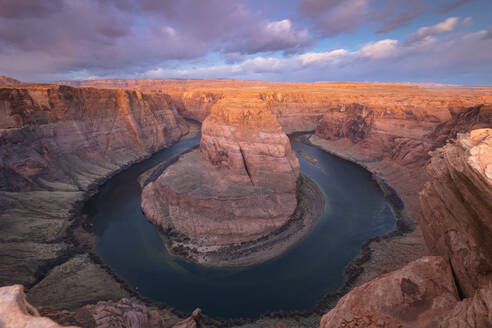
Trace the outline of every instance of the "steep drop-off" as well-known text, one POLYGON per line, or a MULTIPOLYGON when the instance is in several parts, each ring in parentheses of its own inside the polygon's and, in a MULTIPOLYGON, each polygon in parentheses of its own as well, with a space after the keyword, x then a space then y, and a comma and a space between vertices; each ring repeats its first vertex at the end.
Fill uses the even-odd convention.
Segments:
POLYGON ((421 226, 427 243, 431 251, 437 254, 445 256, 449 259, 460 290, 464 296, 471 297, 477 289, 488 284, 492 279, 492 129, 479 129, 467 134, 459 134, 457 140, 433 152, 432 160, 427 169, 429 179, 420 195, 422 214, 421 226))
MULTIPOLYGON (((73 209, 94 183, 124 166, 176 141, 186 129, 176 111, 186 117, 202 121, 220 99, 236 94, 263 101, 286 132, 317 130, 310 142, 328 151, 362 164, 396 190, 404 203, 394 205, 403 212, 403 233, 418 220, 420 208, 417 195, 427 180, 423 170, 430 158, 428 152, 441 146, 458 133, 491 126, 492 97, 486 88, 433 90, 399 85, 356 83, 323 83, 305 84, 218 80, 158 80, 130 83, 109 81, 87 81, 78 84, 133 88, 137 91, 29 85, 0 87, 1 168, 0 177, 0 284, 23 283, 32 288, 39 304, 59 304, 68 309, 104 298, 118 299, 127 295, 109 274, 86 255, 72 256, 73 251, 85 252, 72 242, 73 209), (61 297, 56 285, 72 287, 67 299, 61 297), (92 281, 94 290, 104 291, 96 296, 88 295, 86 281, 92 281)), ((370 256, 357 285, 400 267, 426 254, 422 231, 431 252, 450 259, 451 267, 446 269, 439 256, 420 260, 435 262, 443 277, 434 287, 447 286, 446 302, 437 306, 442 327, 462 327, 478 321, 484 327, 491 322, 490 307, 490 220, 483 212, 490 209, 490 188, 487 165, 479 175, 475 161, 462 160, 473 150, 481 155, 484 146, 473 137, 464 137, 436 152, 428 171, 431 180, 421 194, 423 218, 413 233, 372 242, 368 246, 370 256), (455 275, 456 292, 452 290, 448 272, 455 275), (454 202, 443 200, 448 194, 454 202)), ((363 312, 362 316, 378 317, 381 313, 404 326, 417 326, 404 313, 392 311, 411 302, 423 307, 409 313, 422 314, 422 326, 427 325, 429 316, 435 310, 424 307, 437 302, 426 282, 433 274, 420 278, 426 271, 418 269, 423 263, 413 263, 406 267, 372 282, 361 290, 355 288, 322 323, 327 327, 338 319, 354 323, 350 308, 363 312), (396 305, 389 309, 378 305, 380 298, 368 296, 367 290, 385 290, 396 305), (388 281, 396 281, 394 289, 386 290, 388 281)))
POLYGON ((336 307, 323 317, 320 327, 368 327, 372 326, 397 327, 467 327, 488 328, 492 323, 491 234, 492 218, 492 175, 490 171, 492 167, 492 129, 478 129, 465 134, 459 134, 456 140, 452 140, 445 146, 433 152, 431 162, 427 167, 429 179, 420 195, 422 210, 422 218, 420 225, 431 251, 440 256, 424 257, 411 263, 399 270, 381 276, 352 290, 339 301, 336 307))
POLYGON ((77 284, 71 284, 71 298, 65 300, 62 306, 71 307, 102 297, 106 298, 119 298, 126 295, 113 278, 88 257, 78 255, 71 259, 72 254, 84 252, 80 243, 74 241, 74 227, 76 209, 98 183, 124 167, 178 141, 187 131, 186 123, 176 112, 168 96, 161 94, 147 94, 137 91, 109 90, 89 88, 75 88, 51 85, 29 85, 23 84, 17 87, 0 86, 0 284, 22 283, 30 288, 35 283, 35 305, 43 304, 50 305, 58 299, 57 288, 64 293, 63 282, 76 278, 77 284), (92 295, 85 290, 89 282, 99 292, 92 295), (49 279, 57 281, 57 286, 43 281, 49 269, 49 279), (59 264, 63 269, 50 269, 59 264))

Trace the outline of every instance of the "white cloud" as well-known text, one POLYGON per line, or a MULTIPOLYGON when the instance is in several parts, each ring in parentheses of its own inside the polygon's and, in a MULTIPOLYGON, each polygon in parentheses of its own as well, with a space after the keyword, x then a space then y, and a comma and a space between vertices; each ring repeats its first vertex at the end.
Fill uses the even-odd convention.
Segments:
POLYGON ((303 54, 296 57, 296 59, 302 64, 300 65, 306 66, 311 65, 317 63, 336 62, 345 57, 349 56, 350 52, 344 49, 338 49, 326 52, 308 53, 303 54))
POLYGON ((366 57, 375 59, 379 59, 386 58, 394 54, 397 49, 398 44, 398 40, 386 39, 375 42, 371 42, 366 44, 360 49, 359 53, 362 57, 366 57))
POLYGON ((408 41, 412 42, 424 40, 424 39, 440 35, 444 33, 451 32, 459 22, 459 17, 450 17, 444 21, 433 26, 428 26, 420 28, 419 30, 408 37, 408 41))

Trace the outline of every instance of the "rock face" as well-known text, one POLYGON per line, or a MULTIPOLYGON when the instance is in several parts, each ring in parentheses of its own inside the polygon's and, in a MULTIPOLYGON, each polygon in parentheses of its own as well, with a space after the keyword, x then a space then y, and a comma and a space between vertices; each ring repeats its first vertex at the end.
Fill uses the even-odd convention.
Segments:
POLYGON ((406 327, 410 328, 437 327, 471 327, 484 328, 489 327, 492 322, 492 315, 490 311, 492 303, 492 284, 487 288, 480 291, 474 298, 460 302, 458 292, 454 283, 453 276, 447 260, 442 257, 424 257, 409 264, 401 269, 379 277, 365 284, 354 289, 340 300, 335 308, 322 317, 320 328, 357 327, 382 327, 395 328, 406 327))
POLYGON ((191 239, 193 244, 203 247, 211 247, 252 241, 275 231, 287 222, 296 208, 297 202, 296 198, 297 184, 300 173, 299 161, 291 149, 289 140, 272 114, 262 102, 249 99, 225 98, 213 107, 211 113, 203 123, 200 149, 185 155, 178 162, 167 169, 158 179, 146 186, 142 194, 142 207, 148 219, 166 230, 171 230, 191 239))
POLYGON ((23 83, 17 80, 6 76, 0 75, 0 85, 13 85, 20 84, 23 83))
POLYGON ((458 134, 457 139, 432 152, 431 162, 427 167, 429 179, 419 196, 421 205, 422 215, 420 226, 430 250, 440 256, 420 258, 401 269, 382 276, 354 289, 341 299, 335 308, 323 317, 320 327, 475 327, 486 328, 492 325, 492 231, 492 129, 477 129, 465 134, 458 134))
POLYGON ((22 285, 12 285, 14 286, 0 287, 0 327, 17 328, 23 328, 27 327, 34 328, 60 328, 62 327, 50 319, 40 316, 38 311, 26 301, 26 296, 24 293, 24 289, 22 285))
POLYGON ((488 285, 492 279, 492 129, 478 129, 466 134, 459 134, 457 140, 433 152, 431 162, 427 168, 429 179, 420 195, 422 214, 421 226, 427 243, 432 252, 449 258, 461 292, 467 297, 473 296, 478 288, 488 285))
MULTIPOLYGON (((0 285, 21 283, 29 287, 38 282, 53 266, 60 265, 70 259, 76 246, 73 237, 74 212, 94 186, 124 167, 178 141, 187 131, 186 123, 176 111, 169 96, 163 94, 145 93, 138 91, 79 88, 51 85, 36 85, 0 86, 0 285)), ((34 305, 38 306, 57 298, 56 293, 65 291, 56 289, 56 285, 49 288, 50 293, 40 293, 34 305)), ((82 300, 96 301, 90 298, 70 298, 84 293, 82 282, 79 289, 65 298, 66 304, 82 300)), ((120 285, 113 280, 114 284, 106 284, 108 293, 119 299, 124 295, 119 287, 110 292, 111 287, 120 285)), ((87 269, 94 268, 91 272, 105 271, 88 258, 87 269)))
POLYGON ((0 154, 1 165, 0 174, 0 190, 9 191, 54 190, 72 191, 86 189, 101 175, 152 153, 177 141, 187 131, 184 122, 171 105, 169 96, 161 94, 143 94, 137 91, 109 90, 88 88, 84 89, 56 86, 46 86, 41 85, 15 88, 4 87, 0 89, 0 112, 2 116, 0 123, 2 148, 0 154))

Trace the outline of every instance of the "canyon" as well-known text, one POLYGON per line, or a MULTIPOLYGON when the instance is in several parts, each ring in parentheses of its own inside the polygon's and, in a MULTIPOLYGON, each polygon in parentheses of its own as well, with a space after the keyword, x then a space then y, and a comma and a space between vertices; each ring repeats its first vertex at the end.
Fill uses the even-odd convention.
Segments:
MULTIPOLYGON (((229 197, 236 185, 240 193, 261 188, 286 198, 254 199, 254 203, 270 209, 267 214, 269 224, 248 225, 248 231, 238 226, 221 233, 216 223, 210 222, 202 230, 190 231, 187 225, 177 228, 189 236, 211 241, 212 232, 218 232, 220 243, 240 242, 258 238, 285 224, 295 209, 299 169, 285 134, 309 132, 306 142, 366 167, 388 194, 398 215, 398 228, 394 233, 368 241, 356 262, 358 273, 334 302, 332 311, 324 309, 320 327, 359 327, 369 326, 406 327, 486 327, 491 321, 491 239, 492 211, 491 160, 492 92, 487 87, 434 89, 396 84, 345 83, 272 83, 257 81, 211 80, 96 80, 53 84, 10 84, 0 86, 1 137, 0 200, 0 282, 2 286, 20 284, 26 286, 28 301, 61 324, 84 325, 73 313, 101 301, 110 308, 132 307, 143 313, 142 301, 98 260, 93 251, 94 237, 84 229, 78 209, 103 181, 119 171, 159 150, 175 143, 189 131, 189 119, 202 122, 202 140, 199 149, 186 154, 143 190, 142 205, 149 219, 167 228, 170 224, 162 219, 162 198, 172 204, 185 204, 186 216, 175 207, 169 217, 187 216, 201 222, 209 216, 197 198, 222 192, 229 197), (197 196, 190 193, 189 181, 195 177, 209 188, 197 196), (275 176, 266 179, 274 167, 275 176), (184 172, 197 172, 188 177, 184 172)), ((236 205, 213 204, 220 217, 228 217, 227 210, 236 205)), ((161 310, 171 323, 175 324, 182 319, 166 308, 161 310)), ((261 217, 264 213, 238 211, 239 215, 261 217)), ((271 319, 270 324, 282 324, 282 319, 271 319)), ((236 204, 237 200, 225 199, 226 204, 236 204)))
MULTIPOLYGON (((225 98, 216 103, 207 117, 203 122, 199 149, 181 157, 177 163, 171 166, 155 181, 146 186, 142 193, 142 208, 150 221, 161 226, 166 232, 171 231, 184 236, 186 241, 171 248, 184 247, 191 250, 192 257, 203 263, 212 264, 211 257, 204 254, 211 252, 219 253, 223 247, 229 248, 234 245, 252 242, 268 235, 284 226, 291 218, 297 206, 297 187, 300 175, 300 167, 296 155, 291 149, 289 140, 269 109, 259 99, 225 98)), ((237 255, 230 261, 219 261, 223 263, 243 264, 237 255)), ((221 264, 215 260, 213 264, 221 264)))

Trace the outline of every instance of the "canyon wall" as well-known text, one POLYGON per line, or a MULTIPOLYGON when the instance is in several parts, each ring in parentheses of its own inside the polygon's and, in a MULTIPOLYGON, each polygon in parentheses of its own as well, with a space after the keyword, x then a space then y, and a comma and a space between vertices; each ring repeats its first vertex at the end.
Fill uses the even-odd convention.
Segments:
MULTIPOLYGON (((112 276, 89 256, 76 228, 74 210, 85 198, 89 190, 106 177, 126 166, 176 142, 188 130, 181 116, 201 121, 225 98, 242 98, 241 102, 261 102, 276 118, 285 132, 316 131, 310 141, 319 147, 363 165, 396 190, 404 203, 395 205, 402 213, 406 225, 418 224, 414 232, 370 243, 371 256, 357 285, 322 322, 323 327, 351 326, 384 322, 389 326, 431 326, 436 323, 444 327, 485 326, 492 321, 490 311, 491 234, 490 151, 490 133, 485 130, 462 136, 439 150, 434 150, 459 133, 492 126, 492 97, 489 90, 475 89, 430 90, 399 85, 344 83, 322 83, 306 84, 219 80, 198 81, 176 80, 137 82, 108 80, 82 82, 78 84, 130 88, 134 90, 111 90, 48 85, 0 86, 0 284, 24 283, 36 305, 54 305, 65 308, 74 308, 103 299, 118 300, 129 295, 112 276), (430 159, 429 151, 434 151, 427 177, 423 171, 430 159), (435 257, 421 257, 428 253, 422 237, 435 257)), ((204 124, 203 149, 186 155, 181 161, 201 163, 217 170, 207 185, 216 184, 230 195, 229 184, 218 184, 226 171, 231 178, 254 185, 264 180, 265 172, 255 166, 266 158, 249 145, 233 147, 230 140, 217 138, 217 133, 232 133, 229 124, 218 124, 218 119, 229 122, 225 112, 204 124)), ((272 138, 282 142, 270 144, 259 131, 252 136, 271 154, 288 153, 283 136, 272 138)), ((185 186, 180 179, 183 173, 176 169, 173 179, 176 185, 185 186)), ((283 156, 281 167, 291 162, 289 156, 283 156)), ((239 133, 238 146, 245 142, 239 133)))
POLYGON ((492 129, 479 129, 467 134, 459 134, 456 140, 433 152, 431 163, 427 167, 429 180, 420 194, 420 200, 422 212, 421 226, 428 246, 433 253, 445 256, 449 259, 461 293, 466 297, 472 297, 477 289, 487 285, 492 279, 492 129))
POLYGON ((457 140, 451 140, 443 147, 433 151, 431 162, 427 167, 429 179, 419 196, 422 210, 422 218, 420 226, 431 251, 438 256, 421 258, 396 271, 381 276, 352 290, 339 301, 336 307, 324 316, 321 322, 322 328, 339 327, 362 327, 373 326, 396 327, 467 327, 488 328, 492 323, 492 239, 492 129, 479 129, 463 134, 458 134, 457 140))
POLYGON ((117 281, 87 255, 80 255, 87 251, 83 243, 73 236, 83 230, 76 223, 76 210, 99 183, 119 170, 150 155, 154 152, 177 142, 188 130, 186 123, 176 111, 169 96, 162 94, 148 94, 137 91, 79 88, 51 85, 22 85, 0 87, 0 285, 21 283, 30 288, 27 296, 34 299, 34 305, 55 304, 60 297, 57 292, 65 293, 64 283, 70 284, 70 293, 63 306, 74 307, 86 302, 102 299, 118 299, 127 295, 117 281), (77 284, 68 282, 76 278, 77 284), (58 285, 52 285, 50 281, 56 281, 58 285), (89 286, 94 292, 87 292, 89 286))

